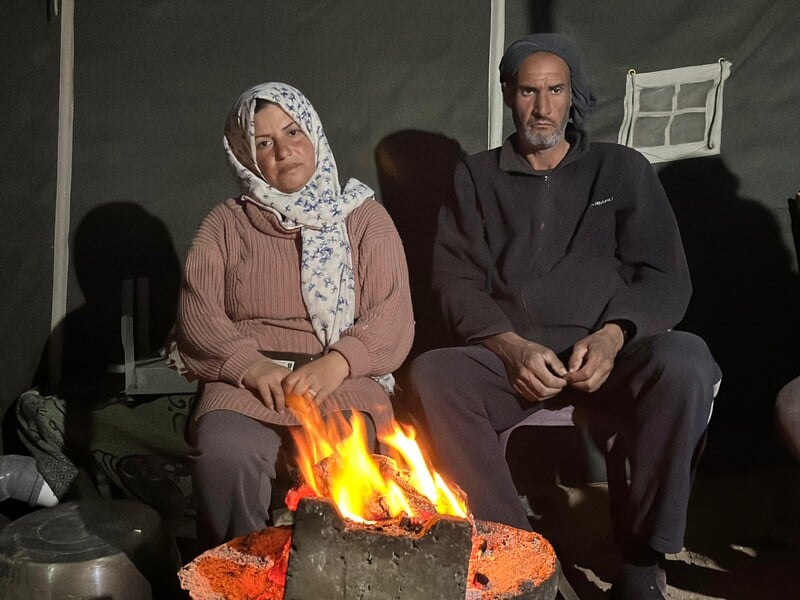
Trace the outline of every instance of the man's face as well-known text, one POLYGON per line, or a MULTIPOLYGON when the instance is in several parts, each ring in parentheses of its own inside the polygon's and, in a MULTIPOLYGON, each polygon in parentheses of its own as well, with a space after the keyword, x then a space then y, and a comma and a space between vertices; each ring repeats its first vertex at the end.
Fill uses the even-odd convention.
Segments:
POLYGON ((524 151, 545 150, 556 146, 563 141, 571 104, 571 87, 569 67, 564 60, 557 56, 546 52, 537 52, 525 58, 521 64, 514 80, 504 86, 504 102, 511 110, 519 139, 524 151))

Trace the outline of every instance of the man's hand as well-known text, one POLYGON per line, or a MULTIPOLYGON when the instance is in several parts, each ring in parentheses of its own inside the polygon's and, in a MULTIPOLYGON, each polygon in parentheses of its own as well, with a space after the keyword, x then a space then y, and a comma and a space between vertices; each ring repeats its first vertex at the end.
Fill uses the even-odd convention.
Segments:
POLYGON ((269 360, 265 359, 254 363, 243 377, 242 384, 254 394, 268 408, 281 412, 285 409, 285 400, 284 391, 281 384, 285 377, 291 373, 288 369, 269 360))
POLYGON ((510 383, 516 392, 529 401, 541 401, 556 395, 568 384, 564 378, 568 370, 552 350, 541 345, 527 340, 512 332, 507 332, 484 339, 481 343, 500 357, 505 366, 510 383))
POLYGON ((342 354, 332 351, 324 356, 300 367, 285 377, 282 382, 283 390, 286 395, 293 393, 302 396, 308 393, 318 405, 325 400, 334 390, 340 386, 350 373, 349 364, 342 354))
POLYGON ((609 323, 605 326, 577 342, 574 346, 568 362, 569 372, 563 377, 569 385, 581 391, 592 393, 597 390, 607 379, 614 365, 615 357, 624 344, 624 335, 620 326, 614 323, 609 323))

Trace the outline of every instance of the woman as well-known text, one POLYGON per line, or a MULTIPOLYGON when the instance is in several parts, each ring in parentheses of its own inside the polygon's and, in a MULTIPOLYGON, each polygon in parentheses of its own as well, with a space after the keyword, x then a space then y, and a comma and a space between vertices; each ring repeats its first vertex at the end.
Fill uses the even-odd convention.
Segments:
POLYGON ((391 417, 392 371, 398 368, 408 353, 413 337, 413 321, 406 263, 400 239, 388 214, 373 198, 373 190, 353 178, 341 190, 336 164, 316 111, 299 91, 284 83, 265 83, 242 93, 227 119, 224 141, 227 158, 240 185, 241 195, 216 206, 201 224, 188 255, 180 299, 176 342, 184 364, 204 385, 193 414, 191 436, 196 452, 194 475, 199 537, 209 546, 263 527, 269 518, 269 504, 282 433, 297 422, 285 405, 288 393, 312 396, 323 414, 356 409, 370 416, 379 432, 391 417), (295 365, 278 361, 286 351, 302 357, 295 365))

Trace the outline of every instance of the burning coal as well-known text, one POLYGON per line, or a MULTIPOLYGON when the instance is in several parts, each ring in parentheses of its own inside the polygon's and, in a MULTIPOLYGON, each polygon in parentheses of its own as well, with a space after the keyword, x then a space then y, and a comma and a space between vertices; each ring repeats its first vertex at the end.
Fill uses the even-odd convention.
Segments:
POLYGON ((391 434, 379 437, 384 445, 392 449, 393 457, 373 454, 368 446, 363 418, 357 412, 349 423, 340 416, 324 420, 312 400, 294 396, 287 402, 303 426, 292 431, 297 449, 297 463, 304 480, 289 491, 285 503, 294 513, 294 527, 269 527, 235 539, 198 557, 179 571, 182 586, 194 600, 303 600, 362 598, 373 600, 484 600, 524 598, 547 600, 555 599, 558 574, 555 554, 551 545, 540 534, 471 518, 465 494, 457 485, 449 484, 432 468, 412 429, 393 423, 391 434))

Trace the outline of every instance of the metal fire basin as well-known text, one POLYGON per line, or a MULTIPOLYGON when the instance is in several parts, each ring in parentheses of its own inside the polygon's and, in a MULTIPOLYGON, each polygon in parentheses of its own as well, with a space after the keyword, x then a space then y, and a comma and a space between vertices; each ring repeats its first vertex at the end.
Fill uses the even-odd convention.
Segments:
POLYGON ((468 520, 444 515, 435 515, 417 531, 410 531, 401 525, 386 526, 358 524, 342 519, 332 501, 322 498, 303 498, 294 516, 294 526, 286 580, 284 600, 318 600, 322 598, 333 600, 464 600, 472 545, 472 525, 468 520))

